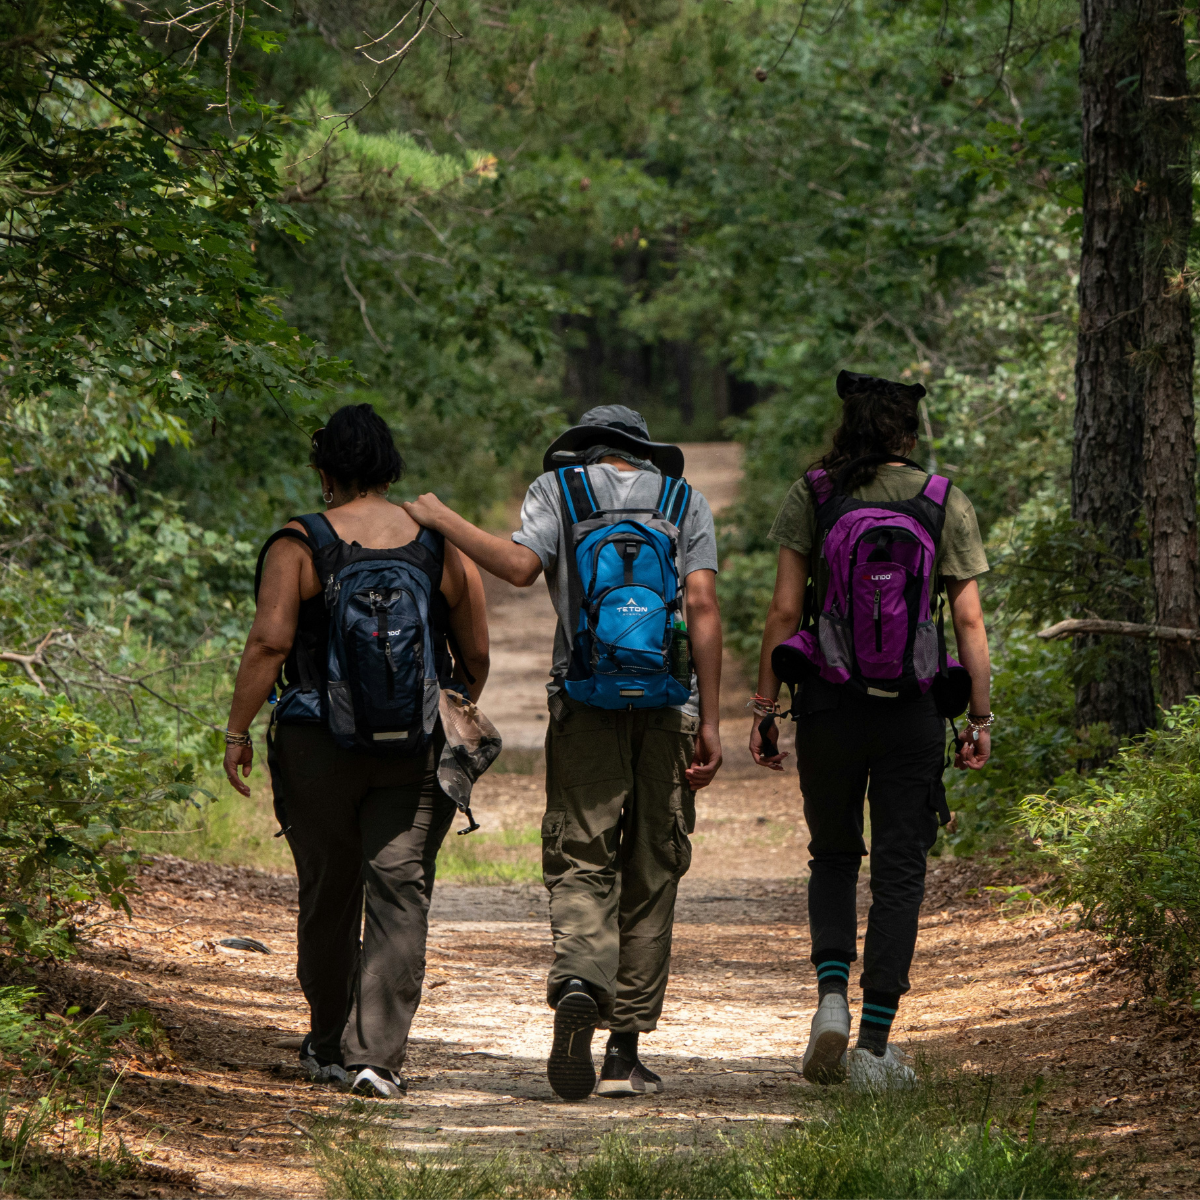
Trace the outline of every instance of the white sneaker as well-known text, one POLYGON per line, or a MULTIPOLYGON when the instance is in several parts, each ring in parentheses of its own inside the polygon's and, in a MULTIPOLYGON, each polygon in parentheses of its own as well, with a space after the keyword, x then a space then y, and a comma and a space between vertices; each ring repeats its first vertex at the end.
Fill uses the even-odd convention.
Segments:
POLYGON ((406 1095, 407 1085, 402 1079, 387 1069, 364 1066, 351 1069, 356 1071, 351 1091, 355 1093, 365 1093, 375 1098, 388 1099, 398 1099, 406 1095))
POLYGON ((850 1085, 853 1091, 866 1092, 893 1090, 910 1090, 917 1085, 916 1072, 904 1061, 908 1058, 889 1044, 884 1055, 880 1057, 864 1047, 856 1047, 848 1052, 848 1071, 850 1085))
POLYGON ((849 1040, 851 1022, 847 999, 838 992, 830 992, 821 1002, 813 1018, 809 1041, 804 1054, 802 1066, 803 1076, 810 1082, 824 1084, 839 1082, 845 1078, 845 1054, 849 1040))

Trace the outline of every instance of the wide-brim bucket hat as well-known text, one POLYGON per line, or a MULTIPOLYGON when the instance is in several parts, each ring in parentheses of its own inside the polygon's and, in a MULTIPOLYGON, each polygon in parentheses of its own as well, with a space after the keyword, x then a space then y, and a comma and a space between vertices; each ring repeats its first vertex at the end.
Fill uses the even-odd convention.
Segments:
POLYGON ((678 478, 684 473, 684 456, 680 447, 667 443, 657 443, 650 440, 647 424, 641 414, 624 405, 602 405, 591 409, 582 416, 579 423, 564 431, 548 448, 543 458, 543 470, 548 472, 564 464, 553 459, 558 452, 579 452, 597 445, 605 445, 630 452, 653 463, 665 475, 678 478))

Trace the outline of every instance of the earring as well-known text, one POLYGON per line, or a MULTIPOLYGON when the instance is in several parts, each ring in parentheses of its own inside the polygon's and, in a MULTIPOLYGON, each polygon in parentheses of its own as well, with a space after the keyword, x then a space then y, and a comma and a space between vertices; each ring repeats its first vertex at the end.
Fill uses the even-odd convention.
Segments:
POLYGON ((332 491, 322 492, 322 499, 327 504, 331 504, 334 498, 332 491))

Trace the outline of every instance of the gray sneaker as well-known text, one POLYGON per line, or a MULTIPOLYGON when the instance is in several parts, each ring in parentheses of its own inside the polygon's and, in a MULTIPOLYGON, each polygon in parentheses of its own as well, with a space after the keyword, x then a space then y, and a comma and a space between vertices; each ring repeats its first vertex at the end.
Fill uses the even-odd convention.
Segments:
POLYGON ((917 1084, 916 1073, 909 1064, 908 1056, 897 1050, 889 1044, 882 1058, 864 1047, 856 1047, 848 1053, 848 1072, 851 1089, 858 1092, 875 1092, 891 1090, 912 1090, 917 1084))
POLYGON ((312 1034, 310 1033, 305 1037, 299 1052, 300 1064, 312 1081, 323 1083, 346 1083, 350 1077, 345 1068, 338 1062, 321 1058, 314 1051, 312 1045, 312 1034))
POLYGON ((802 1074, 810 1083, 827 1084, 841 1082, 845 1077, 845 1054, 849 1040, 851 1022, 847 999, 839 993, 831 992, 821 1001, 812 1021, 809 1041, 802 1061, 802 1074))

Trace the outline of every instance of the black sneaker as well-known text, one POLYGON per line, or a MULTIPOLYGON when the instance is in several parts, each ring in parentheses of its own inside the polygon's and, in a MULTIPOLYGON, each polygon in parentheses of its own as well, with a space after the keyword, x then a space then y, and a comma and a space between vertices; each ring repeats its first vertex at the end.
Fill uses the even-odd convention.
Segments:
POLYGON ((553 1091, 563 1099, 572 1102, 585 1100, 597 1083, 591 1052, 591 1040, 599 1019, 598 1005, 583 980, 570 979, 561 988, 555 1010, 554 1037, 547 1065, 547 1075, 553 1091))
POLYGON ((312 1045, 312 1036, 311 1031, 305 1038, 299 1051, 300 1064, 313 1082, 334 1083, 348 1082, 349 1076, 345 1068, 338 1062, 319 1057, 314 1051, 312 1045))
POLYGON ((663 1091, 661 1077, 645 1067, 636 1053, 630 1054, 626 1048, 610 1044, 607 1048, 596 1093, 603 1096, 628 1096, 659 1093, 663 1091))
POLYGON ((351 1091, 382 1099, 399 1099, 407 1094, 407 1084, 405 1080, 388 1069, 363 1065, 359 1065, 351 1068, 356 1073, 351 1091))

